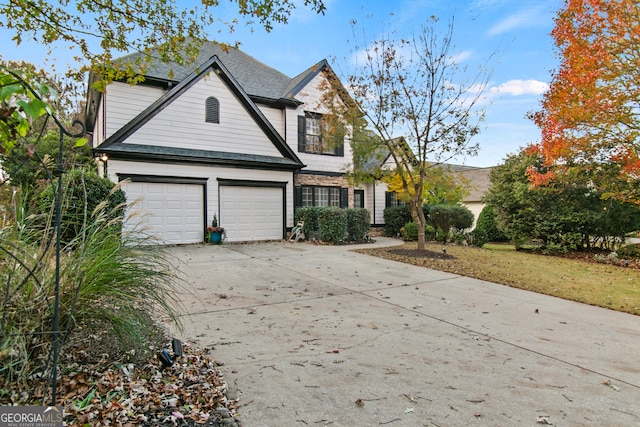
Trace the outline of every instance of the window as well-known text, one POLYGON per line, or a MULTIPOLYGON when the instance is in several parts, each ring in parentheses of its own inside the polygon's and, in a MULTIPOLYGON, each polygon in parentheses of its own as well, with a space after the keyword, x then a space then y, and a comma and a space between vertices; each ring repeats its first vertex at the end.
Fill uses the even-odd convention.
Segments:
POLYGON ((346 189, 342 189, 339 187, 313 186, 303 186, 299 187, 296 187, 295 202, 296 207, 322 207, 327 206, 346 207, 347 200, 345 199, 344 194, 346 189))
POLYGON ((358 189, 354 190, 354 208, 364 208, 364 190, 356 190, 358 189))
POLYGON ((218 99, 214 97, 208 97, 206 100, 206 122, 211 123, 220 124, 220 105, 218 99))
POLYGON ((298 116, 298 151, 301 152, 315 154, 321 154, 339 156, 344 156, 344 149, 343 145, 336 147, 327 147, 323 144, 322 133, 323 129, 322 114, 308 112, 303 116, 298 116))
POLYGON ((405 206, 406 202, 397 199, 397 196, 395 192, 386 192, 385 195, 385 207, 390 207, 405 206))

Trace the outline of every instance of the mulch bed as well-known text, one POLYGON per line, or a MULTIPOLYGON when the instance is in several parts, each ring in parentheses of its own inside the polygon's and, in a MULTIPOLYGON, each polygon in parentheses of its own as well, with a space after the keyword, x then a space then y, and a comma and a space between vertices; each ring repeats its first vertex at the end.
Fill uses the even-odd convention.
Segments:
MULTIPOLYGON (((227 399, 227 384, 218 369, 220 365, 205 352, 183 343, 181 357, 176 357, 168 350, 174 360, 173 366, 165 367, 156 354, 144 357, 119 351, 103 337, 80 333, 81 338, 76 337, 64 347, 59 366, 60 373, 56 396, 56 404, 64 407, 66 425, 75 426, 225 426, 236 427, 241 426, 237 412, 236 400, 227 399)), ((10 393, 0 394, 0 405, 40 405, 50 403, 50 388, 45 381, 33 381, 13 384, 10 393)))
POLYGON ((444 252, 437 252, 428 250, 410 249, 396 248, 398 249, 388 249, 387 252, 395 255, 407 257, 421 258, 425 258, 441 260, 447 260, 456 259, 451 255, 444 252))

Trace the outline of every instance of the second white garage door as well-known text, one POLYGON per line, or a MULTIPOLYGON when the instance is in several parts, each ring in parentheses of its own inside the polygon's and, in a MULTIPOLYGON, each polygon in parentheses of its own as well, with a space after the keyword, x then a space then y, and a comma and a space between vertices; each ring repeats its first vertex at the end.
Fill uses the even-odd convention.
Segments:
POLYGON ((124 185, 124 189, 128 203, 136 201, 132 208, 138 214, 128 217, 129 227, 136 225, 142 227, 142 231, 153 236, 164 244, 182 244, 203 242, 204 236, 204 217, 203 186, 195 184, 143 182, 129 182, 124 185))
POLYGON ((228 242, 272 240, 279 240, 283 238, 283 189, 268 187, 252 187, 220 185, 220 212, 219 225, 225 228, 228 242))

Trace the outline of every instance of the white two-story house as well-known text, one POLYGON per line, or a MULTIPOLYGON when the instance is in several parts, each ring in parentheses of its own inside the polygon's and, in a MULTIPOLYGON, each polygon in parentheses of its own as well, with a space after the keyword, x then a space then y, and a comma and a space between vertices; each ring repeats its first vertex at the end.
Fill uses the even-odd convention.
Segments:
POLYGON ((321 119, 324 112, 321 102, 322 82, 329 77, 338 79, 324 59, 295 77, 291 78, 234 48, 224 49, 214 43, 207 43, 201 48, 197 65, 188 68, 173 64, 155 63, 146 73, 144 82, 134 86, 121 82, 110 83, 104 93, 90 90, 87 99, 86 121, 101 171, 114 182, 126 180, 123 187, 129 203, 137 201, 129 210, 128 225, 141 222, 147 231, 168 244, 204 242, 206 229, 215 214, 230 242, 274 240, 283 239, 293 225, 295 207, 307 206, 365 207, 365 200, 372 201, 374 195, 348 185, 345 175, 352 155, 348 138, 342 146, 327 149, 321 142, 321 119))

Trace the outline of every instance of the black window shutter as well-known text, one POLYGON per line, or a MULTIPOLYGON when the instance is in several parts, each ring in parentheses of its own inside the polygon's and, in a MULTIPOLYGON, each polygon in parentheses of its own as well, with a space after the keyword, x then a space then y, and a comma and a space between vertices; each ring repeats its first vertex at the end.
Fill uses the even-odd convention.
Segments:
POLYGON ((344 144, 337 146, 335 152, 337 156, 344 157, 344 144))
POLYGON ((341 201, 341 207, 346 209, 346 208, 350 207, 348 205, 348 188, 342 188, 341 201))
POLYGON ((220 124, 220 108, 218 99, 214 97, 208 97, 206 100, 206 122, 220 124))
POLYGON ((298 152, 305 152, 306 140, 306 120, 305 116, 298 116, 298 152))
POLYGON ((294 189, 294 209, 296 209, 302 207, 302 187, 300 186, 295 186, 294 189))
POLYGON ((385 208, 391 207, 392 201, 392 192, 385 192, 385 208))

